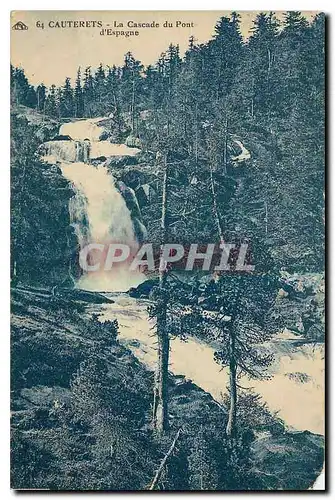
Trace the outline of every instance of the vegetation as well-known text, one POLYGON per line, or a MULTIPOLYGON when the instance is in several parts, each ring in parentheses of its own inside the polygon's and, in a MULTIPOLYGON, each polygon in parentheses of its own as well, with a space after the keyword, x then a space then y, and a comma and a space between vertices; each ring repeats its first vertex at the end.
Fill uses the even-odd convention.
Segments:
MULTIPOLYGON (((28 82, 21 68, 12 68, 12 102, 32 107, 52 117, 61 118, 100 116, 112 115, 112 128, 139 136, 143 147, 151 151, 168 152, 168 161, 181 161, 177 168, 183 171, 184 181, 181 190, 185 201, 202 207, 203 213, 197 222, 188 216, 188 236, 194 223, 194 234, 216 231, 215 222, 206 209, 210 170, 219 186, 217 195, 225 237, 229 242, 236 237, 258 237, 262 243, 270 246, 277 267, 295 271, 321 271, 324 266, 323 203, 324 181, 324 50, 324 14, 317 14, 310 24, 299 12, 288 12, 280 24, 273 13, 256 15, 250 38, 244 42, 241 35, 239 15, 235 13, 218 21, 213 39, 199 46, 192 37, 184 59, 180 56, 178 46, 171 45, 156 64, 145 67, 130 53, 125 54, 123 67, 104 67, 101 63, 95 72, 89 67, 83 71, 80 67, 73 88, 68 77, 60 89, 53 85, 48 90, 41 84, 35 90, 28 82), (252 155, 247 167, 229 162, 229 154, 237 147, 234 138, 243 138, 252 155)), ((185 221, 181 218, 174 229, 178 234, 185 221)))
POLYGON ((12 142, 12 284, 50 286, 36 295, 13 286, 12 390, 13 394, 13 485, 18 488, 125 490, 153 489, 178 490, 306 489, 322 466, 322 439, 310 433, 290 433, 256 394, 239 387, 240 377, 267 378, 273 357, 266 347, 274 333, 286 326, 314 343, 324 339, 324 204, 324 14, 317 15, 309 24, 299 12, 288 12, 280 24, 273 13, 257 14, 249 40, 242 40, 239 14, 234 13, 217 21, 213 38, 201 45, 191 36, 185 56, 172 43, 155 64, 145 67, 128 52, 121 67, 78 68, 75 84, 67 77, 62 87, 30 86, 22 68, 11 68, 12 142), (166 267, 148 286, 149 316, 156 320, 158 360, 154 376, 119 344, 117 321, 101 323, 97 314, 88 316, 87 307, 71 298, 66 303, 55 291, 55 285, 72 286, 78 247, 69 219, 68 204, 73 192, 57 166, 44 164, 37 153, 39 144, 55 136, 51 131, 39 135, 41 124, 34 125, 20 115, 23 108, 33 110, 46 124, 98 116, 109 116, 105 140, 141 146, 142 152, 128 164, 126 159, 112 159, 105 164, 115 177, 136 192, 150 241, 185 244, 214 242, 231 244, 230 272, 195 272, 186 277, 166 267), (229 388, 222 402, 217 402, 190 382, 170 376, 169 370, 169 343, 172 334, 216 343, 215 361, 229 372, 229 388), (254 272, 238 272, 236 250, 247 244, 246 261, 256 266, 254 272), (297 477, 288 477, 279 451, 283 449, 297 477))
POLYGON ((13 113, 11 119, 11 226, 12 234, 11 265, 12 277, 15 283, 19 282, 44 285, 49 284, 53 286, 62 283, 72 286, 71 267, 74 261, 77 243, 71 227, 68 208, 69 200, 73 195, 72 189, 68 182, 62 175, 58 166, 51 166, 44 163, 38 158, 37 151, 40 141, 37 132, 41 128, 37 125, 33 125, 23 116, 13 113))
POLYGON ((118 325, 115 321, 100 323, 95 316, 90 320, 85 313, 85 306, 74 301, 33 295, 18 289, 13 291, 12 304, 11 381, 12 403, 12 486, 16 488, 38 488, 60 490, 132 490, 149 489, 179 430, 179 437, 158 476, 154 490, 231 490, 308 488, 321 467, 323 458, 322 438, 307 432, 287 432, 283 422, 271 413, 257 395, 241 394, 237 412, 238 433, 235 440, 228 439, 225 432, 228 418, 227 404, 219 405, 206 393, 182 377, 168 377, 170 428, 162 437, 151 430, 153 374, 117 341, 118 325), (294 481, 283 463, 289 460, 295 477, 294 481))

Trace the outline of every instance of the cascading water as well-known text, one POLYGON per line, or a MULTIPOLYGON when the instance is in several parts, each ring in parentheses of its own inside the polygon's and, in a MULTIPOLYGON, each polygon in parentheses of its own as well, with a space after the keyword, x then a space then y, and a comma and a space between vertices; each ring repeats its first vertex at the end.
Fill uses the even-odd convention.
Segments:
MULTIPOLYGON (((70 201, 69 210, 72 224, 75 230, 81 248, 90 243, 102 243, 106 245, 110 243, 120 243, 127 244, 135 253, 138 245, 130 212, 123 197, 116 187, 113 177, 104 165, 95 166, 89 163, 89 157, 131 155, 136 154, 139 150, 135 148, 129 148, 124 145, 112 144, 108 141, 98 141, 103 129, 96 124, 105 118, 98 118, 63 124, 60 128, 60 136, 69 136, 74 140, 63 140, 49 141, 43 145, 44 160, 54 163, 58 163, 64 176, 71 182, 75 190, 75 195, 70 201)), ((129 264, 115 266, 109 271, 103 271, 103 261, 101 265, 102 270, 84 272, 76 286, 89 290, 104 291, 126 291, 132 286, 136 286, 144 280, 144 276, 138 271, 129 271, 129 264)), ((100 259, 106 255, 99 255, 100 259)))

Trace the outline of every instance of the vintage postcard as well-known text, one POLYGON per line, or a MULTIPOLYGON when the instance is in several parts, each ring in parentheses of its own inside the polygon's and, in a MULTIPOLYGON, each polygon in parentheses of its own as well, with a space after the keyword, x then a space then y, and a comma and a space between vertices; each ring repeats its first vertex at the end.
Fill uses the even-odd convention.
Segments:
POLYGON ((135 11, 13 11, 11 19, 11 488, 20 490, 201 491, 324 490, 325 366, 325 244, 325 15, 319 12, 135 11))

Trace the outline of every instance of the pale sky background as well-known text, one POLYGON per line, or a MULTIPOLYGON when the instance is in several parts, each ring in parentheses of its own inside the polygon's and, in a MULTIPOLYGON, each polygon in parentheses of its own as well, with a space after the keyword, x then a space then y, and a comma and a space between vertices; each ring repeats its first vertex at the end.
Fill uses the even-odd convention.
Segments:
MULTIPOLYGON (((35 85, 43 82, 46 86, 62 84, 67 76, 74 80, 78 66, 85 67, 90 65, 94 69, 102 62, 103 66, 122 65, 124 54, 129 50, 145 65, 156 62, 160 54, 167 49, 169 43, 179 44, 182 55, 188 45, 188 39, 192 35, 200 42, 205 42, 212 37, 217 20, 222 16, 229 15, 230 11, 75 11, 14 11, 11 15, 11 26, 21 20, 28 26, 28 30, 22 31, 11 30, 11 61, 13 65, 23 67, 30 82, 35 85), (100 35, 101 28, 52 28, 48 26, 49 21, 61 21, 63 20, 101 20, 104 28, 117 29, 112 26, 114 21, 123 22, 125 27, 119 30, 137 30, 126 26, 127 21, 144 22, 160 22, 160 28, 139 28, 139 36, 130 38, 100 35), (194 27, 174 27, 177 20, 187 23, 194 23, 194 27), (164 21, 173 22, 174 28, 162 28, 164 21), (36 27, 36 21, 44 22, 44 30, 36 27)), ((240 11, 241 19, 241 29, 243 36, 247 37, 257 12, 247 11, 240 11)), ((310 20, 317 12, 302 12, 310 20)), ((281 20, 283 12, 277 12, 276 16, 281 20)))

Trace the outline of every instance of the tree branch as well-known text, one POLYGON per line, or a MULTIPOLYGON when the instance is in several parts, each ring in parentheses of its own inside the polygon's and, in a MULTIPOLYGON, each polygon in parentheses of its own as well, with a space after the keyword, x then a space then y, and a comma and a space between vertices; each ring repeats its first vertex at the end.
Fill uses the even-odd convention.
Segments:
POLYGON ((149 488, 149 490, 154 490, 158 482, 161 475, 166 464, 176 445, 178 439, 182 430, 181 427, 176 434, 176 435, 167 453, 164 457, 159 467, 156 472, 152 482, 149 488))

